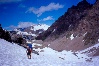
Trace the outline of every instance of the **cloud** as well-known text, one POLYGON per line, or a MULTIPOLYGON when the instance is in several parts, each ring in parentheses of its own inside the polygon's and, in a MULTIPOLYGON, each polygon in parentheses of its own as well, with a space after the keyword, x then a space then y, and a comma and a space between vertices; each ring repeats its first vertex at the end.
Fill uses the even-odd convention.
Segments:
POLYGON ((22 0, 0 0, 0 3, 6 3, 15 2, 24 1, 22 0))
POLYGON ((11 24, 10 28, 16 28, 16 26, 12 25, 11 24))
POLYGON ((17 26, 12 25, 8 27, 3 27, 5 28, 3 29, 12 30, 18 27, 15 27, 17 26))
POLYGON ((21 5, 20 3, 18 7, 25 8, 26 6, 22 4, 21 5))
POLYGON ((48 16, 48 17, 43 19, 43 21, 52 20, 54 20, 52 16, 48 16))
POLYGON ((17 26, 12 25, 8 27, 6 27, 3 29, 12 30, 16 28, 24 28, 28 27, 32 25, 36 25, 31 22, 19 22, 17 26))
POLYGON ((54 20, 53 16, 48 16, 48 17, 41 19, 37 19, 38 23, 39 22, 43 21, 54 20))
POLYGON ((60 3, 54 4, 56 3, 51 3, 47 6, 42 6, 39 8, 30 7, 26 12, 27 14, 27 12, 31 13, 31 12, 37 15, 37 17, 41 16, 44 12, 48 11, 57 10, 64 7, 65 6, 58 4, 60 3))
POLYGON ((20 28, 24 28, 28 27, 32 25, 35 25, 31 22, 19 22, 17 27, 20 28))

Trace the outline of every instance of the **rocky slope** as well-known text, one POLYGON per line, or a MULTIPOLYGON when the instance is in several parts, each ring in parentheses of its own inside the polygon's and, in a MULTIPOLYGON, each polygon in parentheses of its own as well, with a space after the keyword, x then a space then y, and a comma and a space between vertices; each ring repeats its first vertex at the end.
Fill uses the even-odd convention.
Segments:
POLYGON ((82 1, 77 4, 77 6, 73 6, 70 8, 68 10, 65 14, 58 18, 59 19, 55 21, 55 24, 54 22, 50 28, 49 26, 49 29, 45 32, 41 34, 36 38, 38 39, 42 39, 44 41, 43 45, 46 46, 48 46, 54 49, 59 51, 66 50, 71 50, 75 51, 84 49, 89 47, 97 43, 98 43, 99 35, 99 27, 98 29, 99 23, 99 0, 97 0, 97 2, 95 4, 91 5, 85 0, 82 1))
POLYGON ((77 6, 73 6, 70 8, 68 10, 65 14, 58 18, 46 32, 42 33, 39 37, 41 36, 42 37, 43 35, 43 38, 39 38, 41 39, 44 39, 45 41, 46 38, 50 40, 52 40, 59 37, 59 35, 60 35, 65 32, 68 31, 70 31, 76 28, 77 28, 78 25, 80 20, 82 19, 87 15, 88 11, 92 6, 93 5, 91 5, 85 0, 77 4, 77 6), (52 39, 49 38, 50 36, 51 38, 52 39))

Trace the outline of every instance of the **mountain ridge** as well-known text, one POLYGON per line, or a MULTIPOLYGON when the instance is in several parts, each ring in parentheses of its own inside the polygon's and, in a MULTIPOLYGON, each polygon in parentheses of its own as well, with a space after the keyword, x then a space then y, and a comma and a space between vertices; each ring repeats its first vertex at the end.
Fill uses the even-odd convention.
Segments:
POLYGON ((68 10, 65 14, 58 18, 59 19, 55 21, 48 30, 38 36, 37 39, 42 39, 44 41, 43 45, 46 46, 48 46, 54 49, 59 51, 66 50, 70 50, 75 51, 82 50, 89 47, 94 45, 94 44, 98 43, 99 35, 99 28, 98 30, 99 23, 99 19, 98 21, 99 15, 99 0, 96 1, 95 4, 91 5, 93 4, 90 4, 85 0, 82 1, 77 4, 77 6, 73 6, 70 8, 68 10), (73 38, 71 40, 71 37, 75 37, 73 38))
MULTIPOLYGON (((67 12, 65 12, 65 14, 61 16, 50 27, 44 34, 41 34, 41 37, 42 35, 46 35, 44 39, 46 39, 48 36, 53 36, 54 35, 57 34, 58 37, 58 34, 60 35, 61 33, 64 33, 66 31, 70 30, 76 27, 75 26, 79 25, 77 23, 79 23, 79 20, 81 20, 82 18, 86 16, 87 12, 93 6, 89 4, 86 0, 84 0, 78 3, 77 6, 74 6, 74 5, 73 6, 67 10, 67 12), (81 8, 81 7, 84 7, 84 8, 81 8), (48 33, 48 35, 46 35, 48 33), (87 6, 85 7, 85 6, 87 6), (49 33, 51 33, 49 34, 49 33), (54 32, 53 32, 54 31, 54 32)), ((44 36, 43 37, 44 37, 44 36)), ((51 40, 51 39, 50 39, 51 40)), ((53 40, 53 39, 52 40, 53 40)))
POLYGON ((17 28, 9 32, 13 34, 14 33, 19 34, 17 35, 22 35, 24 39, 25 38, 28 37, 30 40, 35 39, 36 36, 41 33, 48 29, 49 26, 45 24, 36 24, 38 25, 34 24, 36 25, 32 25, 28 27, 22 28, 17 28))

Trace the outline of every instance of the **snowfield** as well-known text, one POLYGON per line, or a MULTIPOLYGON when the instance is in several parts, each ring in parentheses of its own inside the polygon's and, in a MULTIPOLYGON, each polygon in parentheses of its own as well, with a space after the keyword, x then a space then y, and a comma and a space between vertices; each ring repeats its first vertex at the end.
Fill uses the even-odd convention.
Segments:
POLYGON ((41 29, 47 30, 50 26, 49 26, 45 24, 38 24, 40 25, 35 25, 34 27, 34 31, 41 29))
POLYGON ((0 66, 99 66, 98 63, 99 65, 99 57, 89 57, 85 54, 81 54, 81 52, 73 53, 75 52, 69 51, 65 51, 65 50, 61 52, 56 51, 50 48, 46 47, 42 49, 38 48, 40 49, 32 49, 39 52, 39 55, 32 53, 32 59, 28 59, 26 53, 26 49, 22 47, 17 45, 18 44, 12 44, 2 39, 0 39, 0 66))

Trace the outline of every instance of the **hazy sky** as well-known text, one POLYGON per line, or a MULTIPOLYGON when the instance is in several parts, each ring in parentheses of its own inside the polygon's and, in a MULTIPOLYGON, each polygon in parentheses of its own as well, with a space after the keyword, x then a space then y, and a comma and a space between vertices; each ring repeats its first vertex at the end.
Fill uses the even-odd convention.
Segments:
MULTIPOLYGON (((62 15, 66 12, 68 8, 69 8, 73 5, 77 5, 78 1, 79 2, 83 0, 0 0, 0 22, 2 25, 2 27, 8 29, 10 27, 17 27, 21 25, 27 25, 27 26, 31 24, 36 24, 41 23, 41 24, 43 23, 49 25, 50 25, 62 15)), ((86 0, 90 3, 92 4, 97 0, 86 0)))

